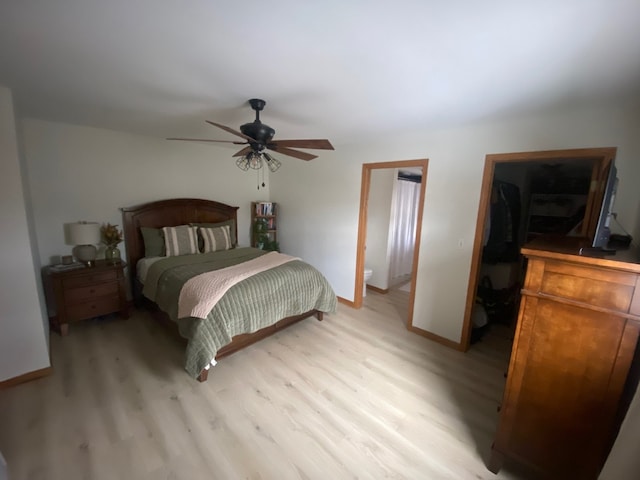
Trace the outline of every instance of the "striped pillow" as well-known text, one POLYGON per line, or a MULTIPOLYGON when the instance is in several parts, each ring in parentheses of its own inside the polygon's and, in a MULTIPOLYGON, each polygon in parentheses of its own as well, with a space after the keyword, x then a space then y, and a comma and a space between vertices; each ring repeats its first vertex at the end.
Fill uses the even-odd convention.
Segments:
POLYGON ((221 227, 207 228, 198 227, 198 230, 203 240, 203 253, 206 253, 230 249, 232 246, 230 227, 227 225, 221 227))
POLYGON ((199 253, 197 239, 197 228, 187 225, 180 225, 182 226, 170 227, 163 227, 164 238, 165 240, 166 256, 176 256, 199 253))

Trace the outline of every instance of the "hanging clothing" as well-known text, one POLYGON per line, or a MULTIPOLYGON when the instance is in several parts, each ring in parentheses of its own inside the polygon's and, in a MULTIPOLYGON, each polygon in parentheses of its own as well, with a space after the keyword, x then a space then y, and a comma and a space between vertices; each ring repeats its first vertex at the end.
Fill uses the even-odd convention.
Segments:
POLYGON ((488 263, 508 262, 517 261, 519 254, 519 233, 521 214, 521 203, 519 187, 510 183, 499 181, 494 181, 492 190, 489 217, 489 234, 485 231, 485 243, 483 253, 483 262, 488 263))

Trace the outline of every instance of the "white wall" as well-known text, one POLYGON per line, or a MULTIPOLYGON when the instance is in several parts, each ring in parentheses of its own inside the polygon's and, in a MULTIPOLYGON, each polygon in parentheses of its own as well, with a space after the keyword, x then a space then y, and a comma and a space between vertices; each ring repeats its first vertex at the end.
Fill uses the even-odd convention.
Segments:
POLYGON ((0 86, 0 163, 2 170, 0 177, 0 223, 2 227, 0 235, 0 262, 2 266, 0 273, 0 381, 9 379, 50 366, 43 322, 44 315, 41 308, 34 263, 32 256, 18 152, 11 90, 0 86))
POLYGON ((619 220, 636 238, 640 238, 639 210, 640 194, 636 187, 640 172, 640 135, 640 117, 637 107, 601 107, 593 106, 453 129, 406 133, 351 145, 338 145, 336 151, 325 152, 311 163, 282 156, 283 168, 269 177, 266 191, 257 192, 255 175, 238 170, 231 158, 233 151, 224 147, 173 142, 98 129, 33 120, 24 121, 25 149, 39 250, 42 261, 70 250, 63 242, 62 223, 83 219, 121 224, 119 208, 157 199, 184 196, 211 198, 239 206, 239 242, 249 244, 249 202, 258 198, 279 202, 279 242, 284 252, 302 257, 325 273, 338 295, 352 301, 355 296, 355 267, 362 163, 430 158, 417 278, 413 325, 456 342, 460 340, 483 167, 485 155, 491 153, 571 148, 618 146, 617 163, 621 180, 616 205, 619 220))
POLYGON ((72 247, 64 244, 63 223, 81 220, 104 222, 122 225, 120 208, 162 199, 181 197, 194 197, 221 201, 238 207, 238 237, 240 245, 249 246, 250 204, 252 200, 269 198, 269 178, 266 188, 257 190, 255 172, 244 172, 236 167, 232 149, 212 145, 175 142, 94 128, 27 119, 22 123, 33 213, 40 257, 45 265, 61 254, 69 254, 72 247))
POLYGON ((271 200, 279 203, 279 228, 278 239, 283 252, 300 257, 320 270, 327 278, 338 295, 353 300, 355 293, 355 257, 356 253, 362 162, 350 161, 333 151, 328 151, 312 161, 306 162, 283 156, 279 157, 283 165, 271 178, 271 200))
POLYGON ((302 257, 319 267, 334 287, 338 295, 350 300, 354 299, 355 268, 361 174, 362 163, 429 158, 429 167, 417 278, 413 325, 456 342, 460 342, 485 155, 492 153, 611 146, 618 146, 617 165, 621 179, 616 204, 619 220, 636 239, 640 238, 640 191, 637 187, 640 176, 640 113, 638 108, 630 106, 612 107, 591 106, 577 109, 566 109, 500 122, 484 123, 446 130, 433 130, 385 136, 355 145, 343 145, 311 162, 288 161, 272 178, 273 199, 287 208, 286 221, 281 222, 280 239, 289 252, 302 257), (312 228, 321 222, 326 228, 312 228))
POLYGON ((368 202, 365 265, 373 271, 369 284, 382 289, 387 289, 389 285, 389 253, 388 249, 391 214, 391 207, 398 169, 386 168, 384 169, 373 169, 371 173, 369 197, 368 202))

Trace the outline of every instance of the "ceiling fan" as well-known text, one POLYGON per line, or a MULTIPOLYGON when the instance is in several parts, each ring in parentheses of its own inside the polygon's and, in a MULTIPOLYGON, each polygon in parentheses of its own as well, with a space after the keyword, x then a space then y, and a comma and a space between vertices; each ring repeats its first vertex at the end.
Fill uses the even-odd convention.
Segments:
POLYGON ((245 141, 236 141, 184 138, 168 138, 168 140, 193 141, 202 142, 229 143, 246 146, 234 154, 233 157, 240 157, 235 164, 243 170, 260 169, 263 165, 263 159, 270 171, 274 172, 281 166, 280 162, 264 150, 269 150, 299 159, 308 161, 318 157, 312 154, 293 149, 295 148, 335 150, 328 139, 273 140, 276 130, 261 122, 259 116, 266 103, 263 99, 250 99, 249 104, 256 113, 255 121, 243 124, 238 131, 224 125, 207 120, 206 122, 239 137, 245 141))

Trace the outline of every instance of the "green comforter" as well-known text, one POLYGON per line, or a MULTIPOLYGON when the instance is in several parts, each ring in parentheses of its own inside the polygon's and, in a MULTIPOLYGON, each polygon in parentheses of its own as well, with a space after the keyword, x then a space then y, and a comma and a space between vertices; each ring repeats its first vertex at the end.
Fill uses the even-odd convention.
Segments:
POLYGON ((230 342, 234 336, 244 333, 252 333, 287 317, 300 314, 314 309, 329 313, 335 312, 337 303, 335 293, 323 275, 310 265, 298 260, 292 261, 245 279, 228 290, 204 320, 192 317, 177 319, 179 292, 186 281, 199 274, 241 263, 265 254, 262 250, 251 248, 238 248, 230 250, 203 254, 168 257, 154 263, 149 269, 142 294, 154 302, 178 324, 180 334, 188 340, 185 369, 195 378, 214 359, 218 350, 230 342))

